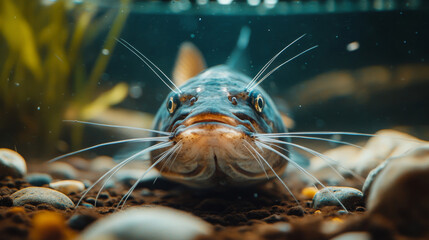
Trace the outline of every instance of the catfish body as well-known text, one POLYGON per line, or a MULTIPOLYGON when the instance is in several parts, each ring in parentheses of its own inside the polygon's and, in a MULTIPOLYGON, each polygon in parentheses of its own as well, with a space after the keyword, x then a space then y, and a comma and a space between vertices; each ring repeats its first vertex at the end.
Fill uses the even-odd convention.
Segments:
MULTIPOLYGON (((160 131, 171 132, 170 140, 175 145, 180 144, 180 148, 172 155, 171 160, 160 163, 157 167, 166 178, 196 187, 235 186, 243 186, 263 182, 274 177, 276 172, 282 173, 288 162, 271 151, 264 150, 256 145, 255 133, 282 133, 287 132, 282 119, 275 105, 267 93, 258 86, 249 91, 247 87, 251 78, 225 65, 210 68, 185 82, 180 88, 180 92, 171 92, 157 112, 154 123, 154 129, 160 131)), ((153 163, 165 149, 152 152, 151 156, 153 163)), ((283 148, 284 155, 288 155, 283 148)))

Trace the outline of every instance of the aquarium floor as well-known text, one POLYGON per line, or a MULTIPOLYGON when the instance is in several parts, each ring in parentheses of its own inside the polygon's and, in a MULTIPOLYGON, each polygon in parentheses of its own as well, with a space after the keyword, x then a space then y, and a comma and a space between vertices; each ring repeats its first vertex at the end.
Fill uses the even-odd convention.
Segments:
MULTIPOLYGON (((205 191, 185 188, 179 185, 162 180, 158 180, 155 184, 144 184, 134 191, 125 207, 148 205, 162 205, 186 211, 200 217, 214 226, 215 232, 210 236, 199 238, 203 239, 329 239, 343 232, 369 232, 373 236, 380 236, 376 239, 396 239, 400 236, 382 219, 367 218, 364 207, 359 207, 347 214, 336 207, 325 207, 319 212, 309 206, 311 201, 296 193, 301 203, 299 206, 275 181, 256 188, 235 190, 205 191), (333 226, 336 227, 335 234, 328 233, 333 226)), ((12 205, 12 201, 9 196, 17 190, 31 185, 22 179, 14 179, 8 178, 0 181, 0 239, 26 239, 33 230, 33 215, 46 210, 59 212, 67 222, 68 228, 72 228, 77 234, 82 231, 93 222, 114 212, 118 202, 128 189, 127 184, 119 188, 113 188, 103 191, 96 206, 91 208, 80 206, 75 209, 59 210, 49 205, 36 205, 26 204, 19 212, 12 205), (72 221, 71 216, 82 215, 78 222, 72 221)), ((93 206, 97 191, 92 191, 85 198, 83 202, 93 206)), ((80 198, 80 194, 71 194, 70 198, 76 203, 80 198)), ((54 239, 60 239, 57 235, 54 239)))

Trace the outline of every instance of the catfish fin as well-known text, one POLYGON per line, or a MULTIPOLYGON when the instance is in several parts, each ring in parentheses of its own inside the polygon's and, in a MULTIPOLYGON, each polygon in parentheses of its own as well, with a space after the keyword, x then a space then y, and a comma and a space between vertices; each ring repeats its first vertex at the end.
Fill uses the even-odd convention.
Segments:
POLYGON ((243 26, 241 29, 236 45, 228 61, 227 60, 227 64, 230 68, 238 70, 244 73, 246 73, 249 68, 249 56, 247 51, 247 47, 249 43, 251 32, 250 28, 247 26, 243 26))
POLYGON ((289 130, 294 128, 295 126, 295 122, 293 118, 293 113, 285 100, 279 97, 273 97, 276 103, 277 108, 281 116, 281 118, 286 128, 289 129, 289 130))
POLYGON ((183 85, 186 81, 195 76, 204 70, 206 66, 204 59, 201 53, 195 45, 189 42, 185 42, 181 44, 179 51, 178 56, 176 60, 174 69, 173 73, 173 77, 174 83, 178 86, 183 85))
POLYGON ((295 121, 290 117, 286 114, 285 113, 281 113, 281 117, 283 122, 287 129, 293 129, 295 126, 295 121))

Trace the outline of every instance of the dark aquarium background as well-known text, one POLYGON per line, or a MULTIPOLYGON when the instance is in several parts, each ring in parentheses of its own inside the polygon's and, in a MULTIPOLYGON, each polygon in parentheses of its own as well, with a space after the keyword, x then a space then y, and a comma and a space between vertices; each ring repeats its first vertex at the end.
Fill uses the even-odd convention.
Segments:
POLYGON ((225 63, 231 55, 242 27, 247 25, 251 30, 247 59, 240 70, 253 76, 282 48, 303 34, 307 35, 287 50, 273 63, 272 68, 310 47, 318 45, 316 49, 294 60, 278 70, 261 85, 278 103, 279 108, 294 120, 292 131, 347 131, 371 133, 384 128, 395 128, 410 132, 428 140, 429 78, 429 5, 424 1, 365 0, 287 1, 264 0, 232 1, 185 1, 67 1, 39 0, 27 5, 23 2, 6 0, 0 10, 1 90, 3 95, 0 99, 0 147, 24 149, 23 155, 38 156, 49 156, 98 143, 119 139, 136 133, 100 128, 86 127, 61 120, 81 120, 150 128, 153 115, 161 105, 169 90, 136 56, 116 42, 114 38, 123 38, 155 63, 166 75, 171 76, 180 44, 186 41, 194 43, 203 54, 209 67, 225 63), (16 24, 10 14, 11 5, 32 30, 38 61, 49 65, 39 71, 27 64, 16 53, 33 48, 21 44, 32 44, 22 40, 19 51, 14 49, 13 39, 26 36, 24 30, 10 31, 5 24, 16 24), (59 47, 64 47, 64 51, 48 47, 59 39, 63 39, 59 47), (44 17, 29 18, 38 11, 50 12, 44 17), (63 68, 67 70, 62 73, 48 73, 63 68), (64 15, 57 16, 60 8, 64 15), (39 46, 45 38, 45 45, 39 46), (18 97, 23 100, 15 102, 18 97))

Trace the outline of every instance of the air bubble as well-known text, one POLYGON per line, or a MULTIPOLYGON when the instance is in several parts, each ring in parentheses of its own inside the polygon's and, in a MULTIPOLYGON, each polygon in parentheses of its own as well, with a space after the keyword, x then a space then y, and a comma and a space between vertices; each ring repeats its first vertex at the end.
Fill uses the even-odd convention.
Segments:
POLYGON ((102 54, 105 55, 109 55, 110 51, 107 49, 102 49, 102 54))

